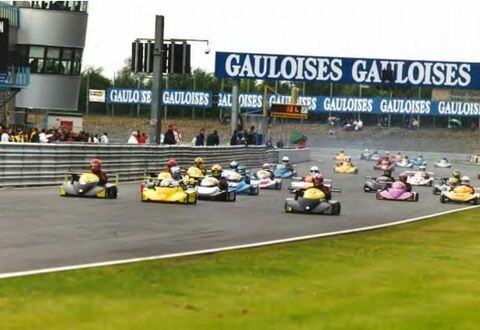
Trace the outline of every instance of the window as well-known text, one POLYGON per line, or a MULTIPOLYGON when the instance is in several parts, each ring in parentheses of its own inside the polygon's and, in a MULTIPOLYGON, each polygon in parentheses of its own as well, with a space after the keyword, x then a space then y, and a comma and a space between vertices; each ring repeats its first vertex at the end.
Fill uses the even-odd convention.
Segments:
POLYGON ((73 11, 82 12, 86 12, 88 5, 88 1, 31 1, 27 2, 23 1, 14 1, 14 5, 18 7, 29 7, 39 9, 50 10, 73 11))
POLYGON ((23 65, 29 64, 31 73, 57 74, 64 75, 80 75, 81 69, 82 49, 59 47, 50 47, 38 46, 18 45, 18 52, 29 55, 24 57, 26 58, 23 65))

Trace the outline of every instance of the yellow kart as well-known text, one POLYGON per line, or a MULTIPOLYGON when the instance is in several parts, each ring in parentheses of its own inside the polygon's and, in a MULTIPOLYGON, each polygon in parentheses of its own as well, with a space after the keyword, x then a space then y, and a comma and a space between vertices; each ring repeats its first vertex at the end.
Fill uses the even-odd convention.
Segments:
POLYGON ((113 184, 109 183, 102 185, 101 186, 99 178, 97 175, 90 172, 86 172, 81 174, 75 173, 65 173, 64 181, 60 189, 59 194, 63 197, 84 197, 108 199, 116 199, 118 194, 118 175, 117 175, 113 184))
POLYGON ((334 167, 334 173, 349 174, 357 174, 358 172, 358 168, 356 167, 351 163, 345 162, 343 162, 334 167))
POLYGON ((146 183, 141 184, 141 202, 177 203, 178 204, 197 204, 197 190, 194 188, 186 188, 177 181, 168 178, 161 181, 154 182, 154 181, 146 183))
POLYGON ((346 160, 346 157, 348 157, 348 155, 344 153, 340 152, 341 153, 336 154, 333 159, 334 161, 338 162, 342 162, 346 160))
POLYGON ((459 203, 468 203, 476 205, 480 204, 480 193, 475 193, 473 188, 468 186, 459 186, 450 191, 445 191, 441 193, 440 200, 441 203, 446 203, 450 202, 459 203))

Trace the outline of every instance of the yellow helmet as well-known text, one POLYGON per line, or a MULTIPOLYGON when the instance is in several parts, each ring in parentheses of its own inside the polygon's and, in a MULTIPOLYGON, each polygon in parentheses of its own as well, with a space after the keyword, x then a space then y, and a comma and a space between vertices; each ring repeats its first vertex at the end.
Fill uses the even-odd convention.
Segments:
POLYGON ((212 166, 211 171, 214 176, 221 175, 222 169, 221 165, 217 164, 216 164, 212 166))
POLYGON ((198 157, 194 159, 196 160, 194 161, 197 166, 199 165, 203 165, 204 163, 204 161, 202 157, 198 157))

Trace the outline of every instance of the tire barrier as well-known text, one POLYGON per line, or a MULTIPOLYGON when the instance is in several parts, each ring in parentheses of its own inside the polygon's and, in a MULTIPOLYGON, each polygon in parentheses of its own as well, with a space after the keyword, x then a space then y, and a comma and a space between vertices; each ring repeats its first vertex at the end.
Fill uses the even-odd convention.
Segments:
POLYGON ((112 144, 105 145, 95 144, 46 144, 31 143, 13 144, 0 144, 0 187, 10 187, 56 185, 61 183, 66 172, 79 172, 87 170, 89 159, 100 158, 104 164, 104 169, 107 173, 118 174, 121 182, 138 181, 143 178, 145 169, 156 171, 163 170, 168 159, 175 158, 183 168, 191 166, 195 157, 203 157, 208 167, 217 162, 226 167, 233 159, 249 167, 258 167, 265 162, 274 163, 278 162, 278 150, 267 150, 265 146, 203 147, 112 144))

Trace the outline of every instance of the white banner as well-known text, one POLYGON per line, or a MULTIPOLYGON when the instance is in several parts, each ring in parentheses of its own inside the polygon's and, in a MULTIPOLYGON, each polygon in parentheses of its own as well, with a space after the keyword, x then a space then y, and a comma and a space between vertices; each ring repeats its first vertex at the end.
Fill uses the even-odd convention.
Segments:
POLYGON ((89 101, 92 102, 105 103, 106 98, 106 94, 105 90, 101 90, 91 89, 89 91, 89 101))

